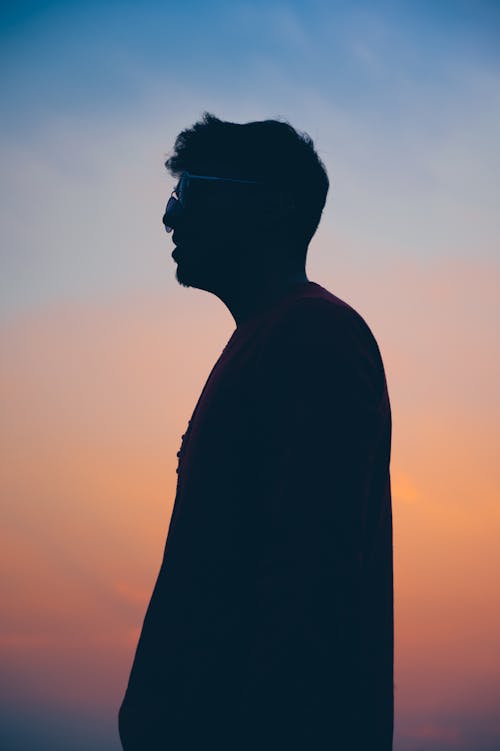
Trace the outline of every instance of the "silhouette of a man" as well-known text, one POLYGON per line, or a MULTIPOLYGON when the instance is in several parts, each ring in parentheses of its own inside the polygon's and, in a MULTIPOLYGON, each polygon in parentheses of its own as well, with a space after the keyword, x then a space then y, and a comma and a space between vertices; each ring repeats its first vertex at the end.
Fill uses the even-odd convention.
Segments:
POLYGON ((390 468, 391 412, 383 364, 377 343, 365 320, 348 304, 305 275, 307 247, 320 221, 330 181, 309 137, 276 119, 235 125, 205 113, 201 121, 179 134, 166 166, 179 180, 162 219, 168 232, 173 228, 178 283, 212 292, 227 305, 237 326, 212 370, 182 438, 175 502, 159 574, 145 617, 125 695, 119 711, 119 732, 124 751, 251 751, 292 750, 390 751, 393 732, 393 572, 390 468))

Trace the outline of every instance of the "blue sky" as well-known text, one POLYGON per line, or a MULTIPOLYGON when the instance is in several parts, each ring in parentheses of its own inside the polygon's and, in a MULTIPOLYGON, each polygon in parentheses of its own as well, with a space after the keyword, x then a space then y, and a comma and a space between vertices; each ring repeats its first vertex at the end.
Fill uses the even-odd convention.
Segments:
POLYGON ((153 85, 163 85, 167 97, 170 81, 199 88, 209 86, 209 94, 224 92, 233 98, 236 86, 262 86, 263 101, 268 100, 272 84, 263 75, 269 68, 287 78, 290 85, 318 92, 339 104, 359 112, 372 105, 392 116, 405 101, 404 85, 438 88, 453 82, 460 60, 464 67, 480 64, 498 71, 500 8, 497 3, 450 1, 402 3, 338 2, 234 3, 96 2, 8 3, 2 26, 3 57, 7 65, 8 98, 4 103, 6 111, 16 105, 15 123, 29 114, 48 117, 53 109, 85 115, 136 104, 149 94, 145 78, 153 85))
POLYGON ((379 3, 317 2, 63 3, 11 3, 3 17, 1 61, 3 76, 1 155, 4 166, 2 183, 3 273, 2 311, 10 317, 17 311, 60 299, 107 295, 138 286, 171 285, 172 269, 159 217, 171 183, 162 165, 178 131, 194 122, 204 110, 234 121, 281 117, 312 136, 330 174, 331 188, 321 227, 313 241, 319 269, 337 259, 366 264, 410 256, 427 258, 478 255, 490 260, 496 257, 498 232, 495 191, 500 158, 497 135, 500 111, 499 60, 500 13, 498 3, 458 2, 379 3))

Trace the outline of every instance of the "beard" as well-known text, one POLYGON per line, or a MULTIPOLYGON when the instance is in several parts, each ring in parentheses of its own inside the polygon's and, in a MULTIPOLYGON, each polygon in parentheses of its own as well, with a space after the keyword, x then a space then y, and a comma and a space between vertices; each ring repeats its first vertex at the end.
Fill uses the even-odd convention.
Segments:
POLYGON ((218 289, 226 281, 234 280, 239 274, 238 268, 239 264, 238 260, 241 256, 241 251, 236 244, 211 244, 201 241, 197 243, 190 240, 189 244, 185 243, 178 245, 175 251, 175 261, 177 265, 176 274, 176 279, 182 287, 192 287, 212 291, 218 289))

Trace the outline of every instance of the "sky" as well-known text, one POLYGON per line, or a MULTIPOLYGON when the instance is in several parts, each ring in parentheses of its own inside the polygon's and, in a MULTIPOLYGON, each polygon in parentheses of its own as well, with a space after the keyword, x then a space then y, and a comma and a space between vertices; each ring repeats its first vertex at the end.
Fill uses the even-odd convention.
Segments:
POLYGON ((279 117, 311 136, 330 177, 330 189, 321 224, 308 250, 307 276, 354 306, 368 322, 382 351, 394 422, 391 467, 394 519, 396 704, 395 751, 497 751, 500 746, 500 597, 498 590, 500 514, 499 425, 499 328, 500 4, 493 2, 260 2, 20 2, 3 4, 0 31, 0 160, 1 294, 0 299, 2 492, 0 657, 2 666, 0 744, 7 751, 119 751, 117 716, 146 609, 160 565, 175 493, 177 450, 202 386, 236 324, 217 297, 176 283, 171 241, 160 221, 174 181, 163 166, 178 133, 208 112, 236 122, 279 117))

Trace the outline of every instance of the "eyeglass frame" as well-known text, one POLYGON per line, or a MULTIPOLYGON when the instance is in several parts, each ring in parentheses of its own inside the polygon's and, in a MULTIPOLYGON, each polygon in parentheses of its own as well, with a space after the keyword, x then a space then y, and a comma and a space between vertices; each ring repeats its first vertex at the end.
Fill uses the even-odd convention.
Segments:
MULTIPOLYGON (((229 178, 214 176, 199 175, 184 171, 181 175, 178 183, 176 187, 172 192, 167 203, 164 215, 165 220, 167 213, 173 209, 178 203, 184 208, 181 195, 183 183, 189 183, 190 180, 203 180, 232 183, 262 185, 266 184, 263 181, 233 178, 229 178)), ((174 228, 164 221, 165 230, 169 234, 174 228)), ((184 190, 188 189, 186 184, 184 190)))

